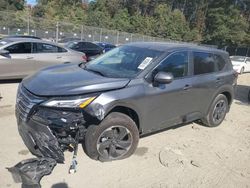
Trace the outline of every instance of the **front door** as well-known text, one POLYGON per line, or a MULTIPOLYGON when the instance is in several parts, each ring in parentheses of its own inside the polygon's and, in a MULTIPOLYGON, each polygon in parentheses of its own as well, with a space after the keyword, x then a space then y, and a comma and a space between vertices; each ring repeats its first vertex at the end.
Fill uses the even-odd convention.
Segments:
POLYGON ((9 46, 4 49, 5 50, 9 51, 9 55, 5 58, 0 60, 0 73, 3 78, 19 78, 30 74, 34 72, 33 70, 34 68, 34 62, 32 56, 31 50, 32 46, 32 43, 28 42, 19 42, 9 46))
POLYGON ((148 118, 143 123, 145 126, 143 131, 148 132, 165 128, 178 124, 182 123, 185 117, 188 113, 192 112, 192 103, 194 102, 192 96, 192 80, 189 76, 189 51, 181 51, 179 52, 175 52, 170 55, 157 66, 152 72, 152 79, 156 73, 161 71, 165 72, 169 72, 173 74, 174 78, 173 82, 169 84, 154 84, 154 82, 151 84, 147 84, 145 90, 146 96, 143 100, 145 101, 144 115, 148 118))

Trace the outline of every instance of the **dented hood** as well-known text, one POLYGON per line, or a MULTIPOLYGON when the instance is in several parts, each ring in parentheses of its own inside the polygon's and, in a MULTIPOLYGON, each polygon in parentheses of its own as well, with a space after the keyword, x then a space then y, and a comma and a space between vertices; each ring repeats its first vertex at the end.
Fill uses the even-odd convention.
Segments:
POLYGON ((104 91, 122 88, 128 84, 130 80, 125 78, 112 78, 104 77, 95 73, 87 71, 80 67, 76 64, 65 64, 63 65, 59 65, 47 68, 40 71, 33 75, 28 77, 22 81, 23 86, 34 94, 40 96, 60 96, 77 95, 90 93, 95 92, 104 91))

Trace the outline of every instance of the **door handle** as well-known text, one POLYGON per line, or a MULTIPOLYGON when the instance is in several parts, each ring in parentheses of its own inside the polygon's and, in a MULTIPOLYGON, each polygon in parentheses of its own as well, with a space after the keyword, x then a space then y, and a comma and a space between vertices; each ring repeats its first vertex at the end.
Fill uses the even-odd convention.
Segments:
POLYGON ((183 87, 183 90, 189 90, 192 86, 187 84, 183 87))
POLYGON ((34 59, 34 57, 28 57, 25 59, 34 59))
POLYGON ((215 82, 218 83, 222 82, 221 81, 220 77, 219 79, 218 77, 215 82))
POLYGON ((61 59, 63 57, 61 56, 57 56, 57 59, 61 59))

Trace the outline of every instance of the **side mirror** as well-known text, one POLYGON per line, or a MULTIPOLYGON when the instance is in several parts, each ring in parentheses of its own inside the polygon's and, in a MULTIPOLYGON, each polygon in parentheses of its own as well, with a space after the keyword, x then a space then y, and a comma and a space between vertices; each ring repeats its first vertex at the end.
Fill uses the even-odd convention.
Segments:
POLYGON ((0 55, 5 56, 9 55, 9 51, 5 50, 0 50, 0 55))
POLYGON ((174 79, 174 77, 172 73, 159 72, 155 75, 154 80, 154 82, 161 84, 167 84, 171 83, 174 79))

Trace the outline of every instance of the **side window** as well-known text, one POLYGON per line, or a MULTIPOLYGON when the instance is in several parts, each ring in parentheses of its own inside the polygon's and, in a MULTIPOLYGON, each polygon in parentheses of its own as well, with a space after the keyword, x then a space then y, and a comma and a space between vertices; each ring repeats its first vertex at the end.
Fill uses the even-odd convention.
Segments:
POLYGON ((31 43, 19 43, 12 45, 4 49, 7 50, 11 53, 9 54, 27 54, 31 53, 31 43))
POLYGON ((100 47, 92 43, 88 42, 87 41, 84 45, 84 48, 87 49, 99 49, 100 47))
POLYGON ((42 43, 36 43, 36 48, 35 52, 38 53, 57 53, 58 51, 58 47, 53 45, 42 43))
POLYGON ((172 73, 174 77, 174 78, 178 78, 182 77, 187 76, 188 72, 188 52, 178 52, 171 55, 166 59, 162 62, 160 64, 156 69, 155 71, 160 72, 158 71, 168 72, 172 73))
POLYGON ((58 48, 58 52, 60 53, 67 52, 67 50, 63 48, 59 47, 58 48))
POLYGON ((74 49, 75 50, 82 50, 82 43, 80 42, 74 42, 72 43, 70 48, 74 49))
POLYGON ((224 59, 219 55, 215 54, 214 57, 215 62, 217 65, 219 71, 220 71, 225 67, 226 63, 224 59))
POLYGON ((213 56, 214 55, 210 53, 200 52, 195 52, 193 53, 194 59, 194 75, 198 75, 202 74, 211 73, 216 71, 216 68, 213 56))

